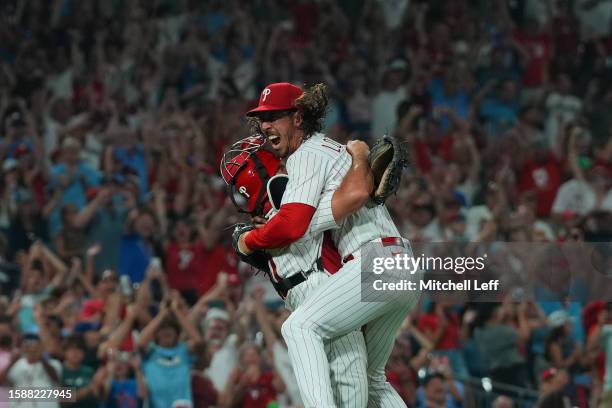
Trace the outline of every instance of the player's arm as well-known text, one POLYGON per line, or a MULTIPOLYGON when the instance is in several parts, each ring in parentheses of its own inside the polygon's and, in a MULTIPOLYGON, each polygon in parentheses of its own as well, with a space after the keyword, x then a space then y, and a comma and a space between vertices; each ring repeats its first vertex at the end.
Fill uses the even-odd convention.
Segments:
POLYGON ((324 193, 313 216, 308 230, 307 235, 311 236, 315 236, 325 231, 338 228, 345 217, 349 216, 363 206, 369 200, 373 187, 373 176, 368 162, 369 148, 367 144, 361 141, 352 141, 347 144, 347 151, 352 157, 352 164, 339 187, 334 191, 324 193))
POLYGON ((322 156, 310 151, 298 151, 289 157, 286 165, 289 177, 279 212, 263 227, 246 233, 241 236, 238 244, 241 252, 248 254, 255 250, 262 249, 282 248, 300 239, 306 232, 320 200, 331 163, 322 156))
POLYGON ((333 216, 336 222, 339 223, 345 218, 364 206, 369 199, 374 187, 374 182, 372 173, 368 162, 369 148, 365 142, 361 141, 350 141, 347 145, 347 151, 352 157, 352 166, 338 188, 334 193, 331 205, 333 216))

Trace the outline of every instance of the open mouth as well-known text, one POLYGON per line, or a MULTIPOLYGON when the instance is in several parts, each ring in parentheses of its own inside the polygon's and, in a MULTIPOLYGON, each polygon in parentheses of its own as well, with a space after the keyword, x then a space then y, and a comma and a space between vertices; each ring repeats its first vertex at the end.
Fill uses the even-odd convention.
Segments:
POLYGON ((269 138, 268 139, 273 148, 275 148, 279 146, 281 140, 280 136, 276 135, 271 135, 267 137, 269 138))

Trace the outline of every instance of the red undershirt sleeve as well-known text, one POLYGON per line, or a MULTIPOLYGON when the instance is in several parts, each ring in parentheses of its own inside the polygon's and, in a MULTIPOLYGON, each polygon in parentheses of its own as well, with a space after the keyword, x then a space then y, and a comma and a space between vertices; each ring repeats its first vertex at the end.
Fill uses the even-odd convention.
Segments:
POLYGON ((276 215, 261 228, 250 231, 245 238, 245 244, 249 249, 255 250, 281 248, 289 245, 298 240, 306 233, 312 217, 315 212, 315 208, 306 204, 294 202, 282 205, 276 215))

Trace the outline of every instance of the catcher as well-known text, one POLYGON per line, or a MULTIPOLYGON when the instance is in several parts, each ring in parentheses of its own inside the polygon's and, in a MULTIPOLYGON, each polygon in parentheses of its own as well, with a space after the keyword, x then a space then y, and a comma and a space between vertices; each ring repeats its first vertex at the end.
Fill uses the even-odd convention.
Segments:
MULTIPOLYGON (((353 158, 352 167, 337 190, 322 199, 322 203, 313 217, 309 230, 300 240, 285 248, 267 252, 257 251, 248 256, 241 255, 242 260, 265 272, 281 297, 285 300, 288 309, 292 310, 299 306, 321 282, 340 268, 340 259, 328 236, 324 240, 321 231, 337 226, 325 224, 325 212, 331 211, 337 223, 367 202, 371 205, 384 202, 385 198, 397 189, 402 167, 405 163, 400 149, 389 138, 383 138, 374 147, 369 156, 372 167, 378 172, 372 175, 368 162, 368 146, 362 142, 350 142, 346 148, 353 158), (306 262, 311 266, 307 271, 300 266, 306 262), (370 197, 373 187, 373 181, 377 182, 374 194, 370 197)), ((221 172, 231 191, 230 195, 239 209, 255 217, 271 218, 279 208, 288 178, 283 174, 279 174, 280 162, 267 151, 258 149, 265 140, 258 138, 248 138, 235 143, 230 151, 224 155, 221 172), (234 192, 244 199, 236 201, 234 192), (239 201, 244 201, 245 208, 241 208, 239 201)), ((326 354, 330 364, 332 387, 336 405, 342 407, 365 407, 368 399, 367 387, 365 343, 361 331, 354 331, 326 343, 326 354)), ((253 225, 240 225, 236 229, 234 236, 239 237, 243 231, 252 229, 253 225)))

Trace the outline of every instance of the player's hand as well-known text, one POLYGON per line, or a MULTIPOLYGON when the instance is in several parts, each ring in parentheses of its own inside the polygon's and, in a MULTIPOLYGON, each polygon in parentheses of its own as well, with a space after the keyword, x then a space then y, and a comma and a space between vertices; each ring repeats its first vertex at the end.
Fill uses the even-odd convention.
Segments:
POLYGON ((369 146, 365 142, 358 140, 352 140, 347 143, 347 152, 355 159, 362 159, 367 160, 370 152, 369 146))
POLYGON ((255 228, 252 224, 244 224, 236 224, 232 233, 232 246, 234 247, 234 251, 238 252, 238 255, 249 255, 254 252, 246 246, 245 239, 246 235, 250 232, 255 228))
POLYGON ((245 242, 246 235, 250 232, 246 232, 239 237, 238 244, 238 248, 240 252, 246 255, 250 255, 253 251, 248 248, 245 242))
POLYGON ((267 219, 261 216, 256 216, 252 218, 253 226, 254 224, 255 228, 260 228, 264 226, 267 222, 267 219))
POLYGON ((236 252, 240 255, 250 255, 253 251, 249 249, 245 243, 245 238, 248 233, 255 227, 249 224, 237 224, 234 229, 232 236, 232 244, 236 252))

